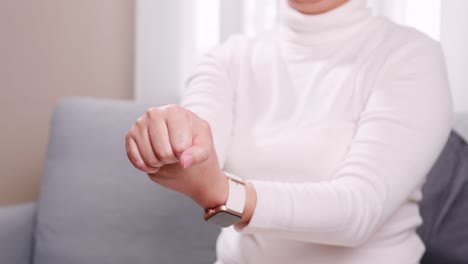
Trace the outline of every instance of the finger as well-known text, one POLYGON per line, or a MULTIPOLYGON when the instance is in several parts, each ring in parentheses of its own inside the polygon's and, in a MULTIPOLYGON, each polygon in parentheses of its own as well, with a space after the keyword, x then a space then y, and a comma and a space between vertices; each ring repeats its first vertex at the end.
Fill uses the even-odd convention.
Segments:
POLYGON ((161 118, 153 119, 149 124, 148 135, 149 145, 152 151, 156 156, 159 161, 164 164, 170 164, 178 162, 178 159, 174 153, 172 149, 171 144, 169 138, 167 125, 165 120, 161 118))
POLYGON ((135 141, 140 155, 146 166, 151 167, 160 167, 164 165, 163 163, 157 156, 154 152, 152 146, 149 136, 148 127, 144 125, 136 125, 135 132, 133 133, 134 137, 133 137, 135 141))
POLYGON ((180 157, 183 151, 189 148, 192 144, 192 126, 190 116, 186 110, 178 106, 170 108, 169 112, 170 118, 167 118, 166 122, 170 143, 172 150, 177 157, 180 157))
POLYGON ((141 157, 141 156, 138 150, 137 145, 134 139, 130 137, 126 140, 126 145, 127 155, 131 163, 138 169, 146 173, 155 173, 160 169, 147 166, 141 157))

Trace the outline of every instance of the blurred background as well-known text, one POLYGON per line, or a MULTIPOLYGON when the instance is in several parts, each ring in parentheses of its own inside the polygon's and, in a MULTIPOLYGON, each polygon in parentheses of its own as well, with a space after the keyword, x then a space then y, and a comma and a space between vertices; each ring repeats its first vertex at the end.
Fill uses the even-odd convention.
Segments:
MULTIPOLYGON (((54 106, 61 98, 69 96, 90 96, 102 98, 136 100, 150 102, 161 96, 175 98, 179 97, 185 80, 199 56, 234 33, 253 35, 273 27, 278 19, 278 0, 150 0, 0 0, 0 7, 0 174, 0 205, 10 204, 33 200, 37 198, 48 134, 50 116, 54 106)), ((446 57, 456 111, 468 111, 468 4, 467 0, 368 0, 368 4, 375 14, 386 16, 398 23, 414 27, 441 42, 446 57)))

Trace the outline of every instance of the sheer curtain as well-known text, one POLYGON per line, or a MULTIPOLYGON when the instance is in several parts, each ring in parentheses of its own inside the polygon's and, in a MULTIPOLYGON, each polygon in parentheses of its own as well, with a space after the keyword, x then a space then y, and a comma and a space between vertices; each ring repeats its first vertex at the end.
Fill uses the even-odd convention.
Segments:
MULTIPOLYGON (((191 71, 196 60, 204 53, 214 46, 225 40, 230 34, 237 33, 252 35, 272 27, 277 22, 278 5, 279 0, 175 0, 168 1, 136 0, 136 46, 135 79, 135 99, 143 101, 153 102, 157 97, 168 97, 177 98, 184 86, 185 79, 191 71)), ((386 16, 398 23, 416 28, 442 43, 447 60, 450 81, 454 97, 456 111, 468 111, 468 75, 466 71, 468 67, 468 0, 368 0, 368 4, 375 14, 386 16)))
POLYGON ((226 39, 230 34, 237 33, 254 35, 273 26, 277 19, 277 0, 174 0, 168 1, 136 0, 135 89, 134 96, 136 100, 149 102, 154 101, 159 97, 172 98, 177 99, 184 86, 185 80, 190 73, 197 59, 203 54, 226 39))

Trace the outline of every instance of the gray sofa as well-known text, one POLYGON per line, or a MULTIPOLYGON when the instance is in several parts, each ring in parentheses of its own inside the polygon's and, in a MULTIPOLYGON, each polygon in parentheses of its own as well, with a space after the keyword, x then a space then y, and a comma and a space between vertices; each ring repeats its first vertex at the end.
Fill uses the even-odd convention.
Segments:
MULTIPOLYGON (((177 263, 213 263, 215 259, 215 244, 219 229, 202 221, 202 212, 190 199, 155 185, 143 174, 134 169, 127 160, 124 147, 124 135, 135 119, 147 109, 149 105, 128 102, 78 98, 72 98, 60 103, 53 115, 39 202, 0 208, 0 264, 80 264, 177 263)), ((468 114, 457 116, 456 129, 468 139, 468 114)), ((154 104, 161 105, 172 101, 170 98, 154 104)))

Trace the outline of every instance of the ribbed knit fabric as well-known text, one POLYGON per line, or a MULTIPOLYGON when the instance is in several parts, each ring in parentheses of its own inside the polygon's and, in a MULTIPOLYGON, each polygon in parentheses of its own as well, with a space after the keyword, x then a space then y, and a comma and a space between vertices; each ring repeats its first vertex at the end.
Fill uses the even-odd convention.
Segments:
POLYGON ((451 128, 452 108, 443 56, 439 44, 417 31, 396 25, 383 18, 373 17, 366 8, 364 0, 351 0, 339 8, 320 15, 303 15, 283 3, 281 10, 281 21, 276 30, 251 39, 241 36, 234 36, 204 57, 189 80, 182 104, 211 123, 217 153, 224 170, 252 182, 257 192, 256 209, 249 225, 242 230, 224 229, 218 239, 217 250, 219 263, 270 263, 391 264, 418 263, 425 248, 414 230, 422 223, 417 207, 421 197, 420 190, 427 174, 443 147, 451 128))

